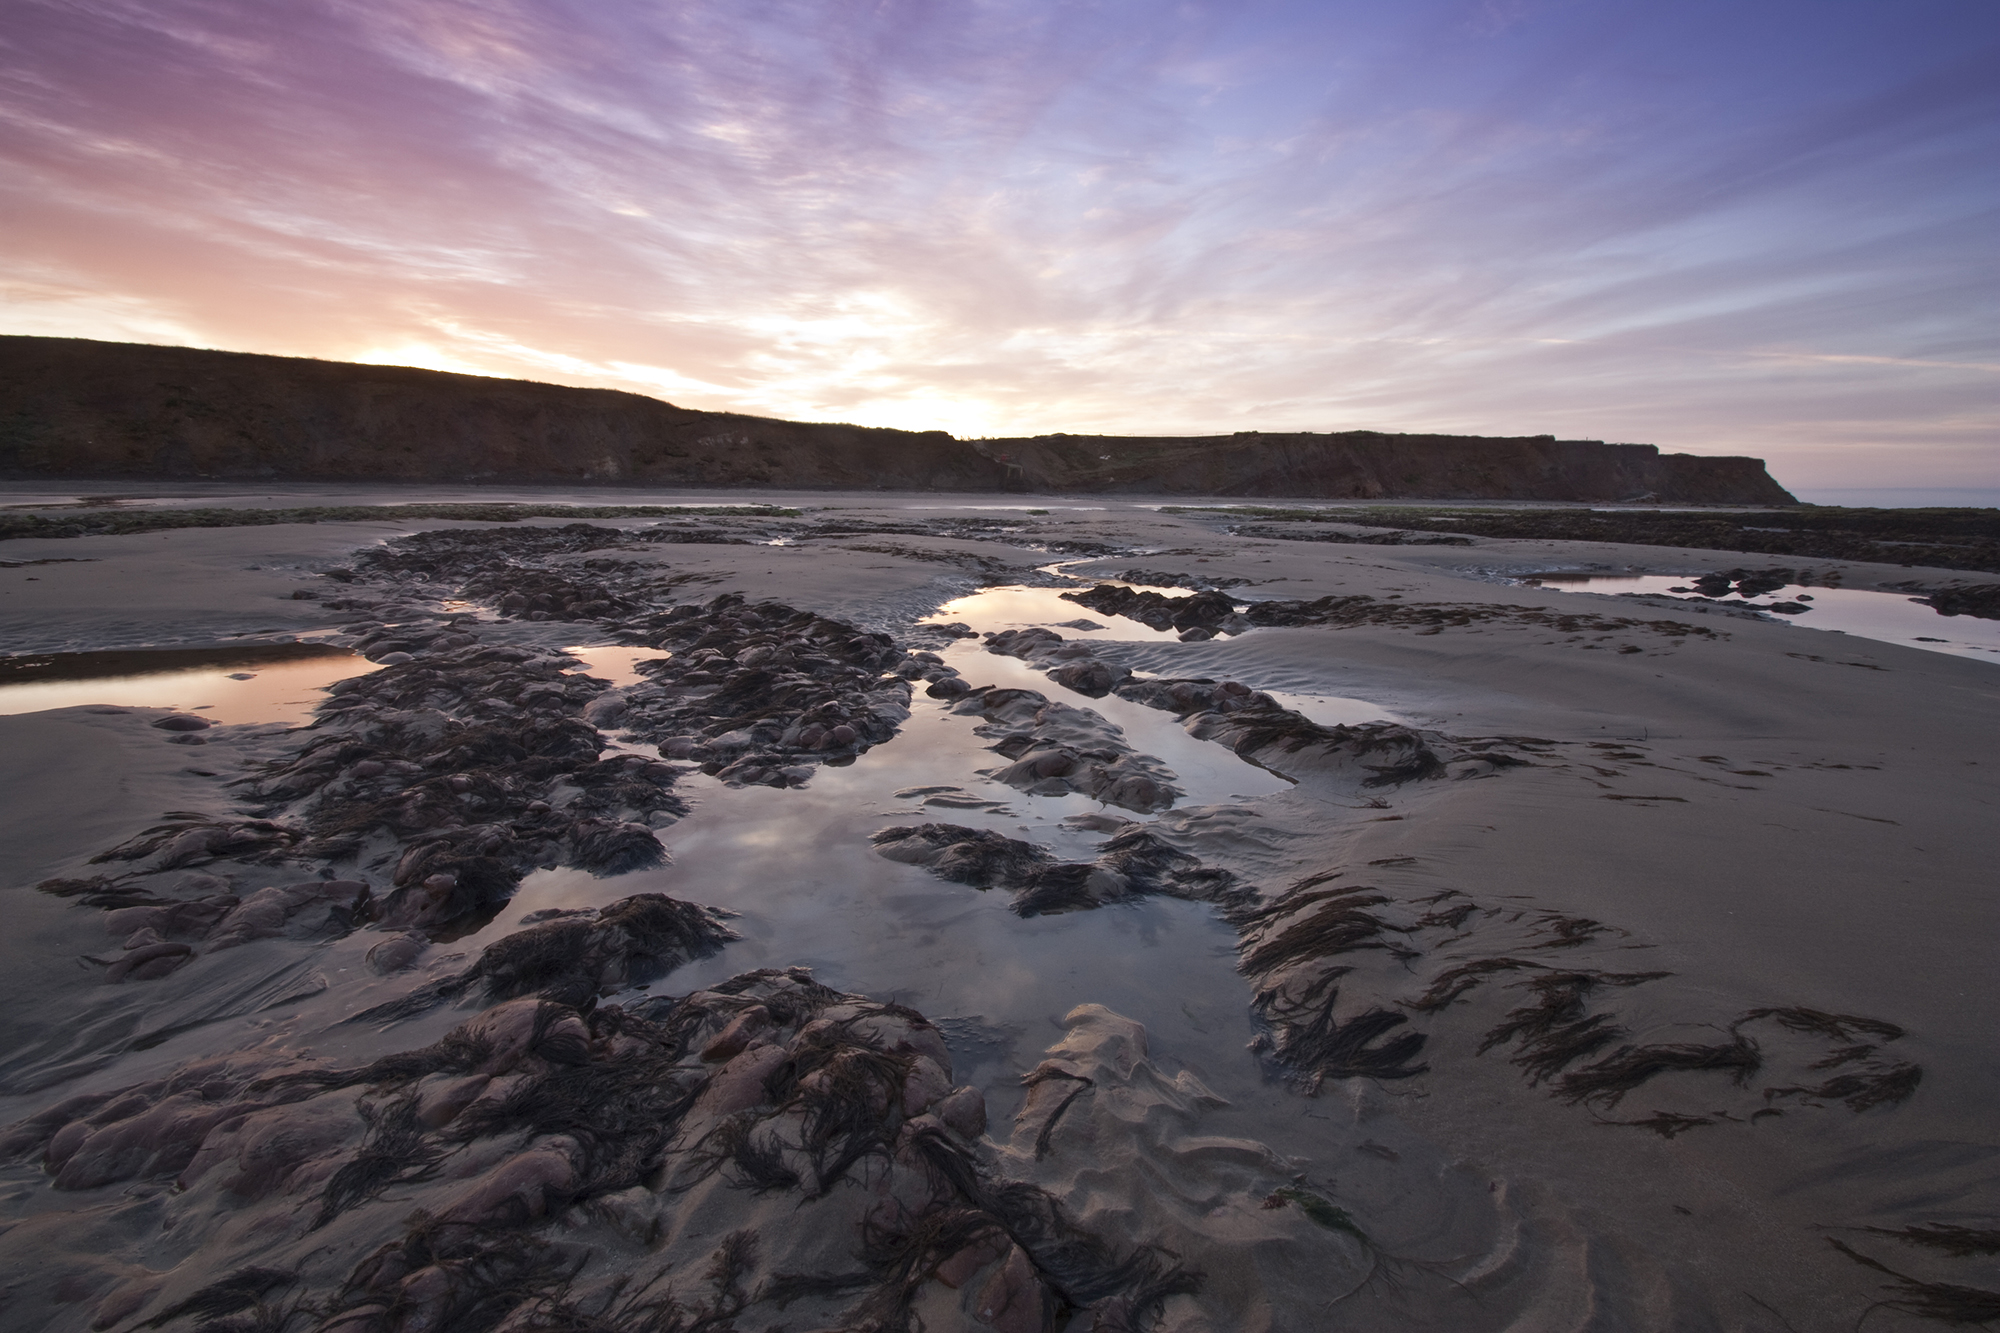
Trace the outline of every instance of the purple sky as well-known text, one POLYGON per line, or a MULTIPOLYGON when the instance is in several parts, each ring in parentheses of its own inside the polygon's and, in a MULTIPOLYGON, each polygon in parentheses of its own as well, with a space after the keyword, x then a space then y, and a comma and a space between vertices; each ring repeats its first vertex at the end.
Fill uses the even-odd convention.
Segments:
POLYGON ((10 0, 0 36, 0 329, 412 364, 636 390, 694 406, 989 435, 1061 430, 1151 433, 1370 428, 1592 437, 1765 458, 1795 486, 2000 486, 2000 4, 1992 0, 1319 0, 1299 4, 1153 0, 661 0, 10 0))

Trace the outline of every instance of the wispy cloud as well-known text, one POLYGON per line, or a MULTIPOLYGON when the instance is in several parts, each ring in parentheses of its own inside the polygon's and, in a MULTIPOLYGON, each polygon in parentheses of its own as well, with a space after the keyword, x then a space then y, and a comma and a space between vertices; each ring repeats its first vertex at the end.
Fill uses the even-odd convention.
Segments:
POLYGON ((1770 456, 1780 474, 1829 485, 1888 477, 1975 484, 2000 471, 1992 385, 2000 94, 1983 74, 2000 44, 2000 10, 1959 0, 1916 0, 1893 11, 1785 0, 1770 5, 1588 6, 1542 0, 1420 0, 1408 5, 1019 0, 773 0, 664 6, 612 0, 20 0, 0 41, 0 278, 7 329, 412 363, 634 389, 697 406, 992 434, 1038 430, 1431 429, 1583 435, 1770 456))

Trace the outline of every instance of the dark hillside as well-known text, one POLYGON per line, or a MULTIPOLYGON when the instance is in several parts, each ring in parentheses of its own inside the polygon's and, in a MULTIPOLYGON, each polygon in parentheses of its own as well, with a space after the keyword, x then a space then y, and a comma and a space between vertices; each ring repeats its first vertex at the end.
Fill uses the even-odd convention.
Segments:
POLYGON ((1600 501, 1651 496, 1678 503, 1785 504, 1793 501, 1755 459, 1660 454, 1651 446, 1554 439, 1351 433, 1173 437, 1048 436, 965 442, 945 434, 798 422, 692 410, 629 393, 402 368, 74 339, 0 337, 0 476, 20 478, 470 481, 966 491, 1020 490, 1314 498, 1432 498, 1600 501))

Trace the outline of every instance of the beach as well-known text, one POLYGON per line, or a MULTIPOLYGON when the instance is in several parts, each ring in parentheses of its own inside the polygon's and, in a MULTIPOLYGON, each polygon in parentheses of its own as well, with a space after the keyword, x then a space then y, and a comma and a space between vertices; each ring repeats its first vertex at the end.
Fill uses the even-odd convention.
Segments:
POLYGON ((0 651, 54 664, 8 689, 65 691, 0 713, 0 861, 13 924, 0 977, 3 1321, 21 1329, 234 1328, 1627 1329, 1923 1328, 2000 1312, 1994 1134, 2000 669, 1987 622, 1911 603, 1927 587, 1985 588, 1993 574, 1606 542, 1523 540, 1265 520, 1176 500, 843 493, 606 493, 320 486, 88 492, 41 483, 0 499, 256 509, 421 502, 681 506, 679 514, 479 522, 420 517, 190 528, 0 542, 0 651), (1754 573, 1782 566, 1779 597, 1875 592, 1916 627, 1893 642, 1693 594, 1620 597, 1522 579, 1754 573), (208 650, 138 684, 67 655, 208 650))

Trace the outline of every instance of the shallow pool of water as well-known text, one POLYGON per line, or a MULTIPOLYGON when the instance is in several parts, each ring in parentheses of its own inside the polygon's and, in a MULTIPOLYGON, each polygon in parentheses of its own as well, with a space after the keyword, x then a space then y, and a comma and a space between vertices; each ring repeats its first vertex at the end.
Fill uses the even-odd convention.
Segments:
MULTIPOLYGON (((1788 584, 1778 591, 1748 599, 1733 595, 1718 601, 1757 609, 1792 624, 1988 661, 2000 660, 2000 622, 1965 616, 1946 617, 1905 594, 1788 584), (1772 606, 1789 602, 1810 606, 1806 611, 1776 611, 1772 606)), ((1634 593, 1700 601, 1700 595, 1689 592, 1693 575, 1580 575, 1542 577, 1521 582, 1560 591, 1608 594, 1634 593)))
POLYGON ((673 656, 670 652, 656 648, 621 645, 584 645, 564 647, 562 651, 580 660, 575 672, 608 681, 614 687, 632 686, 644 679, 635 668, 639 662, 664 659, 673 656))
POLYGON ((87 705, 196 711, 221 724, 272 723, 305 724, 324 697, 323 688, 339 680, 377 670, 376 665, 347 650, 325 646, 288 644, 193 650, 146 650, 44 655, 32 659, 32 665, 46 669, 8 673, 29 678, 16 682, 0 679, 0 716, 87 705))

